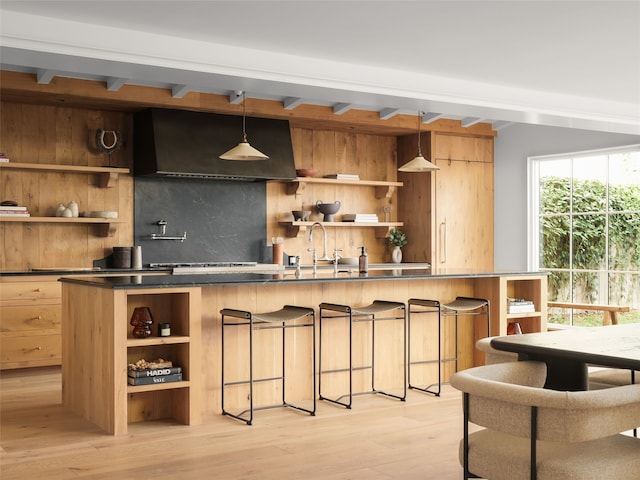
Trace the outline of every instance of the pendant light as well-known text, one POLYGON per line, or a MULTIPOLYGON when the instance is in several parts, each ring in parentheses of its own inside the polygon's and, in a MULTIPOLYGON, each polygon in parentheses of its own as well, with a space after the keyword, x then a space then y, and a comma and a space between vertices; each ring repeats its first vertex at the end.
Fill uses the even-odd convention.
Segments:
POLYGON ((419 111, 418 114, 418 152, 415 158, 398 168, 398 171, 403 172, 422 172, 435 171, 440 169, 439 167, 425 159, 421 153, 420 136, 420 129, 422 121, 422 116, 423 112, 419 111))
POLYGON ((267 160, 269 157, 253 147, 248 143, 246 131, 246 114, 245 116, 246 108, 245 104, 246 98, 246 92, 242 91, 242 106, 243 104, 242 118, 243 140, 235 147, 226 152, 219 157, 219 159, 236 161, 267 160))

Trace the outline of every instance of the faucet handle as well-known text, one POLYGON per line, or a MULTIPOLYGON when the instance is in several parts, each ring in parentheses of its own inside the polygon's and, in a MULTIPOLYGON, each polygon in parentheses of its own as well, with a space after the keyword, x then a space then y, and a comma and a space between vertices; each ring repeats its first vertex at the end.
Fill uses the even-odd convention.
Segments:
POLYGON ((339 252, 341 252, 344 250, 340 248, 334 248, 334 256, 333 258, 336 263, 338 259, 341 258, 341 255, 339 255, 339 252))
POLYGON ((317 253, 316 248, 307 248, 307 251, 312 253, 313 263, 316 264, 317 262, 317 253))

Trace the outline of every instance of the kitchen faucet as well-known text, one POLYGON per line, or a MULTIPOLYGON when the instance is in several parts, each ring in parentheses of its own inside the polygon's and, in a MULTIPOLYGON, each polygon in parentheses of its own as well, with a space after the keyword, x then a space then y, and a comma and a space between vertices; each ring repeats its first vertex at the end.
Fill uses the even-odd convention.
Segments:
POLYGON ((313 238, 313 231, 316 226, 318 226, 322 229, 323 233, 323 256, 317 260, 332 260, 328 255, 327 250, 327 235, 325 227, 319 222, 314 222, 309 230, 309 234, 308 239, 310 243, 313 238))

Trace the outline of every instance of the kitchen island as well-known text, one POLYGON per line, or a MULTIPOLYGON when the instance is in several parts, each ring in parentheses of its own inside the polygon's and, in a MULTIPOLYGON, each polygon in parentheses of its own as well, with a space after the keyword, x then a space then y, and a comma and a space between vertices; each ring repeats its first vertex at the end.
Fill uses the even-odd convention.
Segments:
MULTIPOLYGON (((261 311, 276 310, 287 304, 317 308, 320 302, 363 305, 377 299, 405 302, 410 298, 424 298, 447 302, 458 296, 486 297, 491 303, 491 335, 505 335, 508 322, 517 321, 525 332, 546 331, 546 273, 510 272, 432 271, 428 269, 397 268, 390 270, 374 270, 365 275, 321 270, 315 275, 306 270, 298 277, 293 270, 274 275, 249 274, 67 277, 62 278, 63 332, 63 404, 111 434, 126 434, 128 422, 171 418, 181 423, 193 425, 221 412, 221 322, 219 310, 227 308, 261 311), (169 358, 182 368, 183 378, 180 382, 127 386, 127 365, 141 359, 169 358), (154 318, 153 334, 147 338, 134 338, 129 320, 135 307, 148 306, 154 318), (535 312, 507 315, 507 297, 522 297, 534 300, 535 312), (171 323, 171 337, 157 337, 157 323, 171 323)), ((486 334, 486 324, 474 323, 473 317, 461 315, 459 331, 459 369, 484 363, 483 354, 475 348, 475 341, 486 334)), ((432 359, 437 347, 437 322, 425 320, 413 329, 411 335, 421 339, 419 354, 432 359)), ((225 350, 237 353, 235 365, 246 365, 246 337, 239 333, 225 338, 225 350)), ((272 356, 279 348, 275 337, 264 336, 256 341, 257 358, 272 356)), ((343 326, 336 325, 329 333, 328 347, 335 352, 344 351, 346 335, 343 326)), ((256 404, 270 404, 280 393, 277 386, 266 385, 254 392, 256 404)), ((295 377, 291 397, 308 395, 312 378, 295 377)), ((448 322, 443 327, 443 351, 450 351, 454 344, 453 331, 448 322)), ((226 400, 241 406, 246 400, 246 394, 240 390, 226 400)), ((393 382, 398 369, 384 368, 382 382, 393 382)), ((365 343, 356 342, 354 356, 357 360, 367 354, 365 343)), ((362 387, 367 378, 354 377, 354 390, 362 387)), ((297 342, 294 335, 291 340, 300 348, 309 348, 307 339, 297 342)), ((443 370, 443 380, 447 380, 454 368, 448 364, 443 370)), ((393 337, 401 334, 401 329, 391 329, 383 334, 393 337)), ((259 366, 268 377, 272 361, 259 366)), ((424 375, 434 374, 434 363, 425 369, 424 375)), ((366 336, 368 325, 355 335, 366 336)))

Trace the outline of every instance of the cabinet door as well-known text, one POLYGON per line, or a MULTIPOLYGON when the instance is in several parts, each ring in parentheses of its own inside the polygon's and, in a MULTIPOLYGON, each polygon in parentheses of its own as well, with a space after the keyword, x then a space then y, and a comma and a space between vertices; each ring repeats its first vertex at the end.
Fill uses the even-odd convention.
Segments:
POLYGON ((493 163, 475 161, 435 160, 440 169, 436 172, 435 203, 435 247, 433 264, 435 268, 453 269, 458 268, 492 270, 494 261, 493 244, 494 211, 493 206, 493 163))

